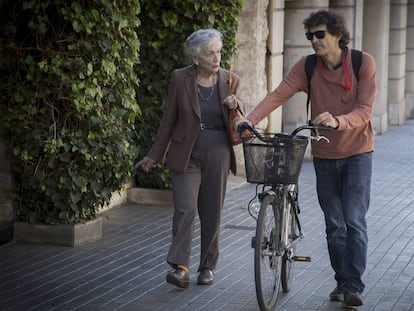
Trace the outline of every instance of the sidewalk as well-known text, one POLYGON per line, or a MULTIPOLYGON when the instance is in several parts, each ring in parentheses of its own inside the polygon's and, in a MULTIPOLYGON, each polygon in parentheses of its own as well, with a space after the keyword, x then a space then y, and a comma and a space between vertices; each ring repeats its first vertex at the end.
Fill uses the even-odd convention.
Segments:
MULTIPOLYGON (((210 286, 196 286, 197 268, 199 253, 199 224, 195 226, 191 264, 191 279, 190 288, 183 290, 165 283, 165 275, 169 268, 165 260, 170 241, 172 208, 140 206, 131 204, 109 210, 105 221, 102 239, 76 248, 18 243, 10 243, 0 246, 0 310, 43 310, 84 310, 161 311, 168 310, 239 311, 258 311, 255 293, 253 266, 253 250, 249 244, 254 233, 255 223, 246 210, 247 203, 254 194, 255 186, 245 183, 243 177, 231 180, 223 211, 220 244, 221 253, 214 284, 210 286)), ((402 126, 392 126, 385 135, 376 136, 371 206, 368 217, 370 239, 365 280, 364 304, 357 310, 393 311, 414 310, 414 120, 409 120, 402 126)), ((317 203, 313 165, 307 161, 303 166, 300 180, 302 217, 305 237, 298 246, 297 254, 313 257, 310 263, 296 263, 292 287, 289 293, 280 294, 276 310, 299 311, 323 310, 332 311, 345 309, 341 303, 329 302, 328 295, 335 285, 327 253, 322 212, 317 203)))

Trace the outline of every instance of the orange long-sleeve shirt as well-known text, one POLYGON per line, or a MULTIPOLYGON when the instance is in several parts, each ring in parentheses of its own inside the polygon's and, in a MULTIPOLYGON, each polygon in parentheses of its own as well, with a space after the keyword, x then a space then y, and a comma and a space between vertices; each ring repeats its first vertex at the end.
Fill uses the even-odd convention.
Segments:
MULTIPOLYGON (((344 90, 340 83, 345 83, 345 77, 343 67, 330 71, 324 67, 319 56, 311 81, 311 115, 312 119, 321 113, 327 111, 339 120, 339 126, 337 130, 323 131, 323 135, 330 139, 329 143, 323 140, 318 142, 312 141, 312 156, 328 159, 339 159, 367 152, 373 151, 374 145, 374 135, 371 122, 376 94, 376 68, 374 58, 364 51, 358 81, 353 73, 350 50, 347 49, 346 61, 351 77, 352 85, 350 90, 344 90)), ((255 125, 272 111, 284 103, 296 93, 302 91, 307 92, 307 80, 305 70, 305 56, 298 61, 275 90, 268 93, 246 118, 255 125)))

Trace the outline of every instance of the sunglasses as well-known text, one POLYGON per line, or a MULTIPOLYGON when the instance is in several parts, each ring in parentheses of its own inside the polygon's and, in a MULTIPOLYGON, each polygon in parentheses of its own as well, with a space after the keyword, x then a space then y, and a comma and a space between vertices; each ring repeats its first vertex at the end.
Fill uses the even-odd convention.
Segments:
POLYGON ((318 40, 325 38, 326 31, 322 30, 321 31, 309 32, 307 32, 305 33, 307 40, 311 41, 313 38, 314 35, 317 39, 320 39, 318 40))

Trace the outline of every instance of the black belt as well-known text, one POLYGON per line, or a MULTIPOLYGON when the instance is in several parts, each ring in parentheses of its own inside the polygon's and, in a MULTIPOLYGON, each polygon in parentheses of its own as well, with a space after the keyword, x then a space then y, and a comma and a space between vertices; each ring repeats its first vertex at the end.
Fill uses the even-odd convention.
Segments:
POLYGON ((224 131, 225 129, 226 128, 222 125, 213 124, 209 123, 201 123, 200 126, 201 130, 215 130, 224 131))

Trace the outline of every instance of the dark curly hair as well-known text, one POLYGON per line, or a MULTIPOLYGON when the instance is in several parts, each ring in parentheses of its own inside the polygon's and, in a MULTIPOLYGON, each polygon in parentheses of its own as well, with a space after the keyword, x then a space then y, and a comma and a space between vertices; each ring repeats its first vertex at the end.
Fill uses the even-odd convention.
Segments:
POLYGON ((339 45, 341 49, 345 48, 348 44, 350 40, 350 35, 348 30, 345 24, 343 17, 336 13, 332 11, 323 10, 319 10, 319 11, 311 13, 309 17, 304 20, 303 23, 305 31, 309 31, 313 27, 321 25, 326 25, 327 31, 331 34, 335 36, 340 36, 341 38, 339 42, 339 45))

